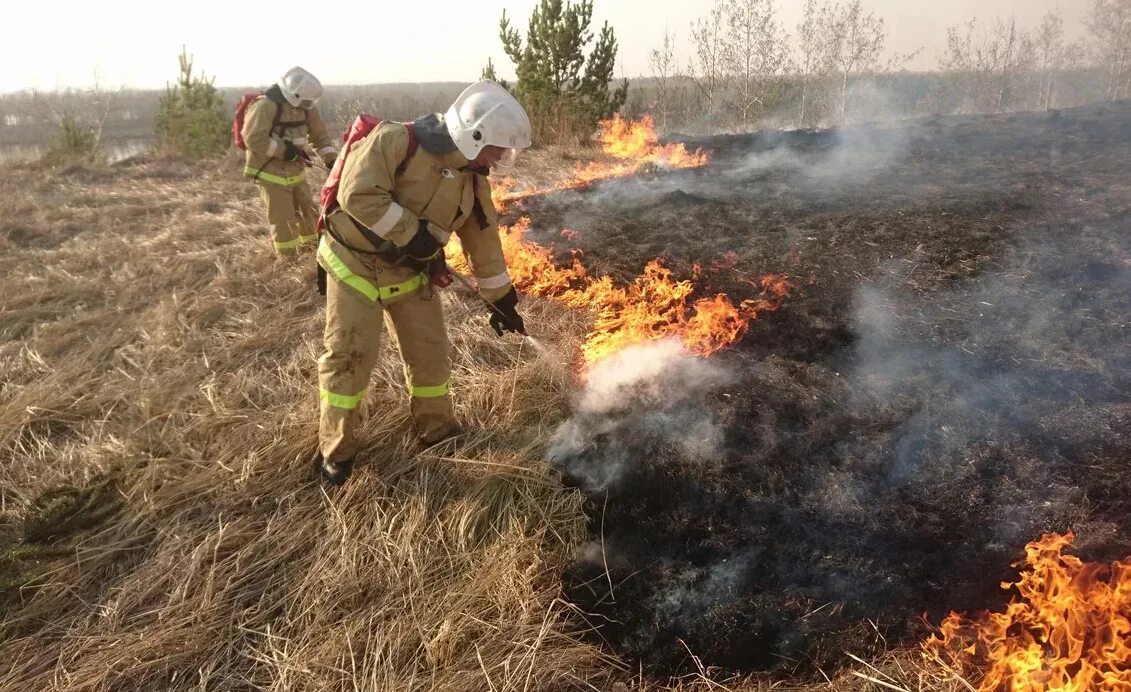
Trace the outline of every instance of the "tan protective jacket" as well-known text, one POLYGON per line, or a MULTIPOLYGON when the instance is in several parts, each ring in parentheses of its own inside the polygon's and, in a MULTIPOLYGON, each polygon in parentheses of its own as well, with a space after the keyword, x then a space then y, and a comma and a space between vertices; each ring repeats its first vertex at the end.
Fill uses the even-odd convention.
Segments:
POLYGON ((302 160, 285 161, 283 139, 289 139, 301 149, 313 149, 327 166, 331 165, 336 155, 336 150, 329 136, 324 122, 317 108, 312 108, 308 111, 285 103, 277 104, 264 95, 249 104, 245 112, 242 134, 247 147, 245 174, 258 180, 285 186, 292 186, 303 180, 304 164, 302 160), (273 131, 272 126, 278 111, 278 121, 273 131), (310 147, 298 146, 304 142, 308 143, 310 147))
MULTIPOLYGON (((353 223, 361 223, 378 236, 403 248, 418 230, 420 218, 428 220, 438 229, 438 240, 444 244, 453 232, 459 237, 473 274, 486 298, 494 301, 510 291, 511 283, 502 249, 488 178, 467 169, 468 160, 457 151, 437 156, 419 146, 404 172, 396 173, 406 157, 409 138, 404 124, 385 122, 352 147, 342 169, 338 197, 340 208, 327 219, 333 230, 347 245, 366 250, 374 249, 353 223)), ((372 300, 391 298, 418 288, 419 273, 372 256, 355 253, 325 233, 319 251, 319 260, 326 272, 372 300)))

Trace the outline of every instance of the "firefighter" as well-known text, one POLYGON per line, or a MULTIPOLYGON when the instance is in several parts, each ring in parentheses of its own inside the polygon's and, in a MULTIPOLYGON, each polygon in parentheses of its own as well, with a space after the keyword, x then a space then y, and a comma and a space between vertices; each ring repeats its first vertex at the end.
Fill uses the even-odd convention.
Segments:
POLYGON ((316 105, 322 94, 322 85, 311 73, 300 67, 294 67, 286 72, 277 82, 246 107, 242 127, 242 136, 246 146, 245 175, 254 179, 266 208, 274 249, 280 255, 292 253, 301 245, 316 242, 317 208, 304 175, 304 168, 311 162, 310 147, 328 168, 333 166, 337 153, 327 133, 325 124, 316 105))
POLYGON ((453 232, 458 236, 480 290, 491 304, 489 323, 501 337, 504 331, 526 334, 523 321, 516 309, 518 299, 505 265, 488 176, 491 167, 511 164, 520 150, 530 146, 530 123, 524 110, 506 90, 489 80, 468 87, 444 114, 431 114, 408 124, 382 122, 362 138, 348 143, 330 181, 338 172, 337 207, 328 211, 317 257, 328 278, 324 352, 318 362, 320 397, 319 447, 312 460, 316 475, 338 486, 350 476, 357 448, 358 411, 377 358, 384 323, 394 332, 401 355, 415 431, 423 445, 431 445, 460 433, 450 394, 450 347, 439 298, 429 276, 445 276, 444 247, 453 232))

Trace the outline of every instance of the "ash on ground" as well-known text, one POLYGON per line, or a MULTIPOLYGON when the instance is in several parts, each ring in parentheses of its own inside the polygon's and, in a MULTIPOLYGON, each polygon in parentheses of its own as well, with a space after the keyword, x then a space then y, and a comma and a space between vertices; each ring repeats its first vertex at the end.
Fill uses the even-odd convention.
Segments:
POLYGON ((1131 554, 1131 351, 1128 347, 1131 296, 1131 103, 1052 113, 933 118, 895 125, 715 138, 697 143, 714 151, 707 169, 619 181, 527 200, 516 213, 531 214, 534 236, 564 254, 579 246, 591 269, 628 279, 656 255, 682 273, 701 263, 705 289, 747 298, 761 273, 789 273, 796 290, 780 310, 757 321, 737 349, 703 362, 666 345, 636 351, 619 367, 592 373, 572 419, 563 426, 549 457, 586 493, 592 536, 566 577, 570 596, 589 614, 598 636, 655 672, 694 671, 693 661, 734 669, 829 670, 849 652, 861 656, 924 636, 923 614, 936 623, 948 611, 1001 607, 1024 544, 1046 531, 1076 530, 1085 559, 1110 560, 1131 554), (562 244, 564 228, 580 231, 576 243, 562 244))

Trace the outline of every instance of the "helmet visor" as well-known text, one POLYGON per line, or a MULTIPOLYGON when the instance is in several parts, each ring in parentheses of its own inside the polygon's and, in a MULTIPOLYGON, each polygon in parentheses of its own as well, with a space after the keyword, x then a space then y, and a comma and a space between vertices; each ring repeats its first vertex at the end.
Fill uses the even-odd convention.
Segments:
POLYGON ((514 166, 522 149, 512 148, 506 148, 494 167, 511 170, 514 166))

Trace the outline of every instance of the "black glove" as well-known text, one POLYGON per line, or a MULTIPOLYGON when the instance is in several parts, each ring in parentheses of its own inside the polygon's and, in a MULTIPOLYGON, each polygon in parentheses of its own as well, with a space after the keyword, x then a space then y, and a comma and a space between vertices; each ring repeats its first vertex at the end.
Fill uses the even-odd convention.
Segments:
POLYGON ((489 323, 498 336, 502 336, 505 331, 514 332, 525 335, 524 323, 516 308, 518 301, 518 296, 513 287, 504 296, 492 303, 494 308, 490 314, 489 323))
POLYGON ((284 144, 284 160, 291 161, 297 160, 300 154, 300 149, 294 145, 290 140, 283 140, 284 144))
POLYGON ((454 280, 443 253, 439 253, 426 263, 425 271, 428 275, 431 283, 438 288, 445 288, 451 285, 454 280))
POLYGON ((434 258, 441 253, 443 247, 428 229, 428 221, 420 219, 417 231, 407 245, 402 248, 402 253, 405 260, 404 264, 411 268, 423 271, 430 260, 434 258))

